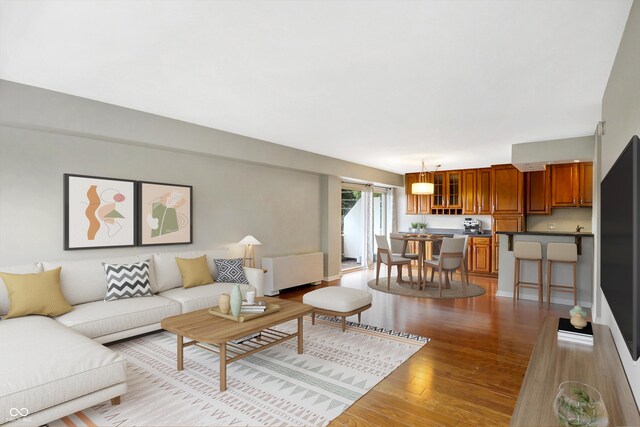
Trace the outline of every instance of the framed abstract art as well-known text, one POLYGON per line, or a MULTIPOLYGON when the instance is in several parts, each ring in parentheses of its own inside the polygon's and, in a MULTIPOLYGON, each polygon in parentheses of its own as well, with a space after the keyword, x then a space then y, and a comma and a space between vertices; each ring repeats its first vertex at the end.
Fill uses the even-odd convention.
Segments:
POLYGON ((64 174, 64 250, 122 247, 135 246, 137 233, 136 226, 136 188, 135 181, 82 175, 64 174))
POLYGON ((177 244, 192 244, 192 186, 146 182, 138 182, 139 204, 138 208, 139 216, 139 233, 138 244, 142 246, 177 244))

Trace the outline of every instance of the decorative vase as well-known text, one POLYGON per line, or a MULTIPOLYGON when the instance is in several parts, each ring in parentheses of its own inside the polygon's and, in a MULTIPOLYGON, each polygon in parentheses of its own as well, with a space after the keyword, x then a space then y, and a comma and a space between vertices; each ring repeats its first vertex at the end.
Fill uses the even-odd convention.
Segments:
POLYGON ((242 294, 239 285, 235 285, 232 289, 230 296, 230 307, 232 316, 237 317, 240 315, 241 308, 242 304, 242 294))
POLYGON ((220 294, 219 303, 219 308, 221 313, 224 314, 228 314, 230 310, 230 295, 225 293, 224 292, 221 296, 220 294))
POLYGON ((568 381, 560 384, 554 403, 554 411, 557 416, 561 426, 608 426, 608 414, 600 393, 593 386, 578 382, 568 381))
POLYGON ((584 328, 587 324, 587 323, 586 319, 579 313, 577 313, 571 317, 570 322, 576 329, 580 329, 584 328))
POLYGON ((576 316, 574 315, 579 314, 586 319, 587 315, 587 313, 580 305, 576 305, 573 309, 569 310, 571 311, 569 312, 571 317, 576 316))

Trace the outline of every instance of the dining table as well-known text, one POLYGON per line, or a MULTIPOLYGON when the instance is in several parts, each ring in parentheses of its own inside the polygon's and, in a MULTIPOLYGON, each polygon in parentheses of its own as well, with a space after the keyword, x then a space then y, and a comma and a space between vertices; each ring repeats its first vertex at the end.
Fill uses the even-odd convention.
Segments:
POLYGON ((424 235, 420 234, 408 234, 393 238, 404 241, 401 256, 405 257, 407 253, 408 243, 411 242, 418 242, 418 284, 422 289, 423 279, 423 271, 426 282, 426 276, 427 270, 424 265, 426 250, 426 242, 434 242, 441 241, 443 236, 437 236, 429 234, 424 235))

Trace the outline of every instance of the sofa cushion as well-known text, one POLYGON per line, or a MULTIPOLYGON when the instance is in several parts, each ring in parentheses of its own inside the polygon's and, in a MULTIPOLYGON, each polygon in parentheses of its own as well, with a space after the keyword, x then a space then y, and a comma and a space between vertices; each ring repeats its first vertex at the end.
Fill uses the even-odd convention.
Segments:
POLYGON ((206 254, 207 263, 212 277, 215 280, 217 276, 217 271, 213 262, 214 258, 223 258, 229 254, 224 250, 190 250, 192 251, 166 252, 154 253, 153 256, 156 272, 158 292, 163 292, 174 288, 183 286, 181 273, 175 258, 196 258, 206 254))
MULTIPOLYGON (((235 284, 221 283, 210 284, 191 288, 176 288, 160 293, 159 295, 179 302, 182 306, 182 313, 185 313, 202 309, 213 307, 218 305, 220 295, 224 293, 230 294, 231 291, 235 284)), ((256 289, 249 285, 239 284, 243 297, 249 291, 255 291, 256 289)))
POLYGON ((10 351, 2 351, 2 362, 0 366, 0 411, 3 422, 21 417, 10 408, 26 408, 33 413, 117 384, 125 383, 126 377, 126 361, 121 355, 73 331, 50 318, 39 316, 29 316, 8 320, 0 321, 0 334, 3 344, 14 349, 10 351))
POLYGON ((181 313, 181 305, 175 301, 157 296, 141 298, 131 298, 112 301, 98 301, 76 305, 73 311, 56 318, 62 324, 90 338, 94 338, 147 325, 158 323, 163 319, 181 313))
POLYGON ((218 276, 217 281, 223 283, 231 283, 248 284, 247 278, 245 276, 243 266, 243 258, 235 258, 233 259, 215 259, 214 262, 218 272, 218 276))
MULTIPOLYGON (((150 259, 151 255, 143 256, 135 256, 115 258, 100 258, 77 261, 62 261, 58 262, 46 261, 42 263, 44 270, 51 270, 58 267, 62 267, 61 276, 61 287, 66 299, 71 305, 75 305, 104 299, 107 291, 107 282, 105 273, 102 263, 117 264, 130 264, 150 259)), ((154 286, 155 276, 151 274, 154 266, 150 265, 150 283, 153 290, 154 286)))
POLYGON ((182 258, 176 257, 176 261, 181 273, 183 287, 187 288, 210 284, 214 282, 207 262, 206 255, 202 255, 201 257, 193 258, 182 258))
MULTIPOLYGON (((0 267, 0 272, 15 274, 33 274, 43 272, 41 263, 33 263, 31 264, 20 265, 14 266, 0 267)), ((7 314, 10 304, 6 287, 2 278, 0 276, 0 316, 7 314)))
POLYGON ((358 289, 331 286, 315 290, 304 294, 302 303, 311 305, 316 308, 345 313, 364 307, 372 302, 372 295, 365 291, 358 289))
POLYGON ((107 291, 104 300, 109 301, 127 298, 150 296, 152 295, 149 278, 150 260, 131 264, 111 264, 103 263, 106 276, 107 286, 107 291))
POLYGON ((21 274, 0 273, 0 277, 4 280, 9 296, 10 302, 9 312, 6 317, 12 318, 35 314, 49 316, 59 316, 72 310, 72 308, 65 299, 60 288, 60 268, 40 273, 21 274))

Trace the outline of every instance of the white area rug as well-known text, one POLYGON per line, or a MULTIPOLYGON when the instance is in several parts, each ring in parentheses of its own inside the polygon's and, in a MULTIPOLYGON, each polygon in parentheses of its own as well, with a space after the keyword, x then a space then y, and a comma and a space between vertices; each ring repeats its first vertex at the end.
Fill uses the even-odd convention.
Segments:
MULTIPOLYGON (((224 426, 232 425, 268 426, 325 426, 428 342, 426 338, 348 322, 348 330, 342 334, 338 320, 319 316, 314 327, 306 317, 304 327, 304 355, 297 354, 297 339, 293 339, 230 364, 227 369, 227 392, 219 392, 219 369, 218 356, 195 346, 184 348, 184 371, 176 371, 176 347, 174 334, 164 332, 127 341, 109 347, 127 356, 129 392, 122 397, 122 404, 114 406, 107 402, 49 424, 54 427, 91 426, 224 426)), ((294 332, 297 324, 293 321, 274 328, 287 332, 294 332)))

